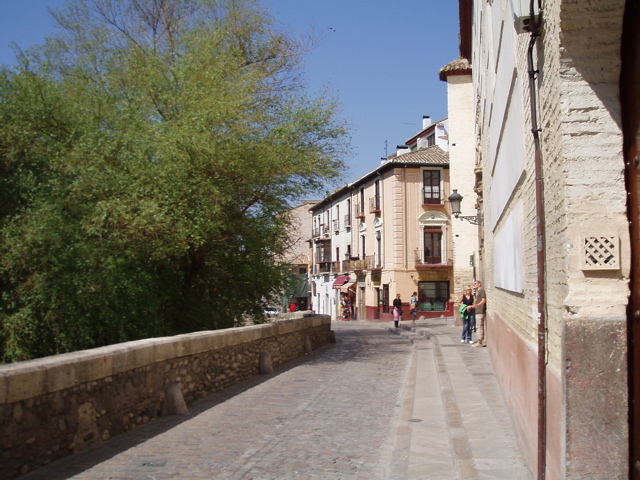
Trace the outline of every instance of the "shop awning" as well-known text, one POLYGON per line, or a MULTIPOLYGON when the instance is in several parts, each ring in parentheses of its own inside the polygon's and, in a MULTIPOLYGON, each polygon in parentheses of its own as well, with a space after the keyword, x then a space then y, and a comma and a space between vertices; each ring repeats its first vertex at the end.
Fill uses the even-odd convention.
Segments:
POLYGON ((347 283, 341 286, 340 289, 342 293, 356 292, 355 291, 355 286, 356 282, 347 282, 347 283))
POLYGON ((343 276, 338 276, 334 282, 333 285, 333 289, 338 289, 342 287, 349 279, 349 278, 348 274, 343 276))

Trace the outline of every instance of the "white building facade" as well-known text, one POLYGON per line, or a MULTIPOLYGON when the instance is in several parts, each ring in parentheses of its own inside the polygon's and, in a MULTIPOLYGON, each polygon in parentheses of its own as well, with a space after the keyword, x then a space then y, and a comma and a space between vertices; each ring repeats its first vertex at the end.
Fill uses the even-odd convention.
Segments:
POLYGON ((526 461, 538 479, 618 479, 639 478, 640 465, 637 453, 630 453, 630 445, 638 445, 638 432, 629 423, 639 416, 637 404, 629 404, 629 383, 633 354, 627 330, 635 323, 628 316, 632 248, 628 224, 638 222, 627 210, 627 200, 634 194, 625 187, 625 165, 620 94, 625 0, 577 1, 460 0, 462 52, 472 53, 476 144, 476 159, 481 172, 475 187, 484 221, 482 228, 482 278, 487 294, 488 347, 518 430, 526 461), (543 14, 536 10, 541 3, 543 14))
POLYGON ((481 221, 477 216, 480 209, 479 200, 475 190, 479 173, 476 168, 475 141, 475 124, 472 73, 470 62, 463 58, 454 61, 442 68, 439 75, 441 80, 447 82, 447 91, 449 127, 449 152, 451 189, 463 197, 460 214, 461 218, 455 219, 452 223, 453 261, 454 269, 453 290, 456 302, 460 299, 465 289, 473 287, 473 280, 482 276, 480 243, 481 221))
POLYGON ((350 274, 349 269, 349 259, 351 255, 352 241, 352 200, 349 191, 342 193, 335 197, 328 197, 312 206, 312 230, 311 249, 312 267, 310 272, 312 289, 312 309, 317 313, 330 315, 333 321, 341 317, 340 304, 341 297, 349 287, 347 280, 350 274))

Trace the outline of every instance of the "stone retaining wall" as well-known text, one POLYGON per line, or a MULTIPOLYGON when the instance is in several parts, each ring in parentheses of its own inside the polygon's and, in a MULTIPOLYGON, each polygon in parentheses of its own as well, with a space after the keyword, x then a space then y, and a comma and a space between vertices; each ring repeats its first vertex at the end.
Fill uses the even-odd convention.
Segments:
POLYGON ((190 403, 259 373, 269 359, 275 368, 333 341, 329 316, 311 316, 267 324, 231 329, 193 333, 171 337, 148 339, 0 366, 0 479, 10 479, 65 456, 73 454, 168 413, 178 413, 190 403))

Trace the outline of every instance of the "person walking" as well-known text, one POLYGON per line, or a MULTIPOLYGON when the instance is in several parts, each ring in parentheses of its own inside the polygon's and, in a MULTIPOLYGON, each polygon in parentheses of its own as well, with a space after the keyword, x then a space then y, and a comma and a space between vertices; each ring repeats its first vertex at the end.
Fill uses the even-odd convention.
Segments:
POLYGON ((350 320, 350 303, 347 296, 344 296, 341 301, 340 306, 341 304, 341 311, 342 321, 346 321, 350 320))
POLYGON ((476 324, 478 329, 478 341, 472 346, 477 347, 482 347, 486 346, 485 342, 486 332, 485 312, 486 310, 486 294, 481 281, 477 280, 473 283, 476 290, 476 302, 468 307, 468 309, 475 309, 476 324))
POLYGON ((410 299, 410 309, 412 316, 412 323, 415 324, 416 322, 417 311, 418 305, 417 292, 413 292, 413 293, 410 299))
POLYGON ((460 300, 460 311, 461 319, 463 324, 462 331, 462 335, 461 342, 463 343, 468 342, 469 344, 473 344, 472 336, 471 313, 474 310, 469 308, 474 302, 474 298, 471 288, 467 288, 463 294, 460 300), (463 304, 466 308, 462 309, 463 304))
POLYGON ((393 301, 393 315, 394 323, 396 328, 399 328, 399 322, 402 318, 402 306, 401 295, 397 294, 395 299, 393 301))

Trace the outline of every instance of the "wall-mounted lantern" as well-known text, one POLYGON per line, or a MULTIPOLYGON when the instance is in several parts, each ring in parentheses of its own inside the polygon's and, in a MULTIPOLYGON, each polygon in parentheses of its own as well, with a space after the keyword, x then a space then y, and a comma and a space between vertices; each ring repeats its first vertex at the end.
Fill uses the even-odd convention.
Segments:
POLYGON ((459 194, 456 189, 453 189, 453 193, 448 197, 452 214, 458 219, 465 220, 469 222, 474 225, 479 225, 483 223, 482 215, 472 216, 464 216, 460 215, 461 211, 461 202, 463 199, 462 195, 459 194))

